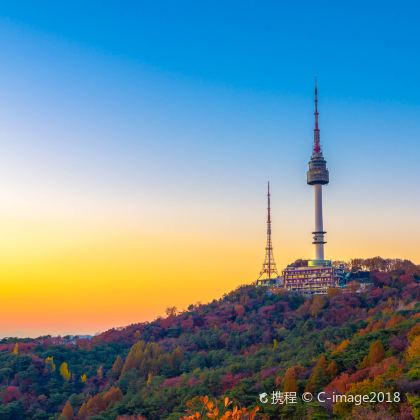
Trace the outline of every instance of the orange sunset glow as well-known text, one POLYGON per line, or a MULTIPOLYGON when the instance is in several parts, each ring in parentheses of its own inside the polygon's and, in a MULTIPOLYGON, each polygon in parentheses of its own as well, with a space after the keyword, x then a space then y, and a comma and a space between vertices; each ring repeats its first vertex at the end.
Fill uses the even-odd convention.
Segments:
MULTIPOLYGON (((226 52, 229 62, 218 63, 219 46, 188 65, 181 58, 190 56, 186 51, 172 55, 171 49, 155 57, 142 36, 113 41, 104 34, 95 41, 79 35, 6 18, 0 22, 0 34, 6 39, 0 72, 0 336, 36 336, 46 334, 89 334, 162 316, 169 305, 183 309, 196 302, 209 302, 240 285, 255 282, 265 256, 266 181, 271 180, 274 255, 279 271, 298 258, 313 258, 313 191, 306 183, 307 164, 311 154, 313 130, 313 74, 319 74, 321 142, 332 180, 323 190, 326 258, 334 260, 379 256, 420 261, 420 206, 418 160, 419 107, 408 93, 387 81, 377 86, 377 72, 364 78, 347 65, 334 67, 325 53, 312 67, 307 57, 289 68, 280 62, 281 54, 258 55, 250 67, 247 54, 226 52)), ((409 94, 413 95, 413 83, 409 83, 409 94)))

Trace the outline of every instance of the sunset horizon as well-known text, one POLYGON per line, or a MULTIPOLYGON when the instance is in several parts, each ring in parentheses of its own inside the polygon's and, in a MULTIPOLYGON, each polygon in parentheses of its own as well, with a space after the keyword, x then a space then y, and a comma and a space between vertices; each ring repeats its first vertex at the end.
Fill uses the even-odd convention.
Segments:
POLYGON ((271 5, 267 10, 250 4, 241 8, 232 5, 219 14, 214 8, 190 4, 185 16, 177 15, 172 6, 130 6, 130 10, 115 9, 118 24, 110 10, 86 6, 85 13, 58 5, 9 5, 0 13, 0 34, 5 41, 0 72, 0 168, 2 179, 0 194, 0 337, 81 334, 91 334, 163 316, 167 307, 175 306, 181 310, 198 301, 207 303, 242 285, 255 282, 264 257, 266 181, 270 180, 272 191, 272 234, 275 260, 280 271, 297 259, 312 259, 313 193, 305 177, 312 146, 314 78, 318 79, 321 140, 332 178, 324 190, 324 220, 327 233, 326 258, 334 260, 375 257, 407 259, 420 264, 418 237, 420 232, 417 157, 420 150, 417 139, 420 128, 420 87, 417 80, 419 61, 412 52, 419 33, 412 25, 400 26, 393 40, 386 36, 393 14, 387 7, 373 34, 371 23, 377 9, 366 6, 362 16, 350 8, 330 7, 326 16, 323 8, 307 2, 308 14, 302 15, 298 7, 271 5), (357 30, 352 37, 340 29, 341 24, 357 30), (98 14, 97 23, 88 18, 91 8, 98 14), (382 58, 391 54, 397 59, 390 62, 382 58), (414 59, 411 67, 406 66, 407 57, 414 59))

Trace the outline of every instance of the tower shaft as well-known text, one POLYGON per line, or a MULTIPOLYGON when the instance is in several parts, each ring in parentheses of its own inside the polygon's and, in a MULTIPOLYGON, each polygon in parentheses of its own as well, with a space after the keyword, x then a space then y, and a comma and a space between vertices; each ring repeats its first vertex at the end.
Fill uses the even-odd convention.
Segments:
POLYGON ((313 239, 314 239, 313 243, 315 244, 315 260, 320 261, 324 260, 324 243, 325 245, 324 238, 323 222, 322 201, 322 186, 323 185, 319 184, 314 185, 315 201, 315 230, 313 234, 314 235, 313 239))

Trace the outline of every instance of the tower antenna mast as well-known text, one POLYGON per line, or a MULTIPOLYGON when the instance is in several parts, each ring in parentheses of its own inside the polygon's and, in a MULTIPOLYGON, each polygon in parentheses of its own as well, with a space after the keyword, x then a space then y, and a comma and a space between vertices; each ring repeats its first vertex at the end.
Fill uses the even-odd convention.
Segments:
POLYGON ((267 280, 271 280, 279 276, 273 254, 273 249, 271 237, 271 200, 270 187, 270 183, 268 180, 267 191, 267 240, 265 250, 265 256, 261 271, 260 272, 257 281, 260 280, 265 275, 267 280))

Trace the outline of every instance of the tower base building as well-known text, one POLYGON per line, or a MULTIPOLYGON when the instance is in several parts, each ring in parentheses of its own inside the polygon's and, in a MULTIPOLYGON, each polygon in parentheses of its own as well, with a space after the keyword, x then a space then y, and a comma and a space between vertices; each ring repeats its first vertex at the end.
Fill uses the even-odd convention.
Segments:
POLYGON ((290 266, 284 269, 283 273, 284 287, 286 290, 299 292, 305 294, 326 294, 329 288, 335 288, 339 287, 343 274, 342 270, 338 269, 332 265, 331 261, 327 260, 320 261, 318 260, 310 260, 307 266, 300 267, 290 266))

